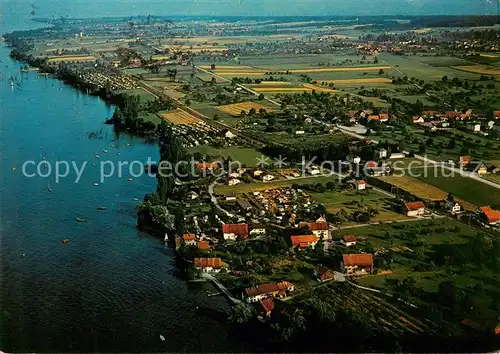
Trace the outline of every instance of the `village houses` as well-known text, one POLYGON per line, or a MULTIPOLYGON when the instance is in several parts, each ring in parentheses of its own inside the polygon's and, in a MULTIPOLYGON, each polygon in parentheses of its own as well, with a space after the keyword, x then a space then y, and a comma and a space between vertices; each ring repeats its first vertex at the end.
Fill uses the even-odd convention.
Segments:
POLYGON ((347 247, 356 246, 357 241, 355 236, 353 235, 346 235, 341 239, 341 243, 347 247))
POLYGON ((222 233, 223 231, 223 238, 226 240, 236 240, 238 236, 240 236, 244 238, 248 238, 249 231, 248 224, 225 224, 224 223, 222 233))
POLYGON ((292 247, 301 250, 309 248, 314 248, 316 245, 318 241, 318 237, 315 235, 294 235, 296 236, 291 236, 291 239, 292 247))
POLYGON ((373 262, 373 258, 372 254, 344 254, 343 259, 341 263, 341 269, 343 269, 345 274, 349 276, 356 275, 361 275, 371 273, 373 270, 374 263, 373 262))
POLYGON ((281 281, 283 282, 261 284, 256 287, 249 288, 245 289, 244 299, 245 299, 247 303, 251 303, 259 301, 268 298, 273 297, 282 298, 286 297, 288 293, 294 291, 294 285, 287 281, 281 281))
POLYGON ((411 202, 405 203, 404 208, 406 215, 412 217, 416 217, 421 216, 425 214, 425 206, 423 202, 419 201, 415 202, 411 202))
POLYGON ((319 239, 321 240, 321 239, 325 240, 330 239, 330 232, 328 223, 324 222, 312 222, 310 223, 302 222, 300 223, 299 224, 299 228, 303 228, 307 227, 312 233, 314 235, 319 239))
POLYGON ((194 267, 204 273, 219 273, 223 268, 227 268, 227 264, 223 263, 221 258, 195 258, 194 261, 194 267))
POLYGON ((477 213, 480 219, 490 225, 495 225, 500 224, 500 211, 492 209, 490 206, 483 206, 478 209, 477 213))

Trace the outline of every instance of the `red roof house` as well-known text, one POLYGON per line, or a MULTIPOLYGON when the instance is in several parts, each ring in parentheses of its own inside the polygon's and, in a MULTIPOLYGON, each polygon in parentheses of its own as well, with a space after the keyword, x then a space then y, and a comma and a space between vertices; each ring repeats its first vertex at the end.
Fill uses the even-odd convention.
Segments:
POLYGON ((500 223, 500 211, 492 209, 490 206, 484 206, 479 208, 482 215, 487 221, 490 225, 494 225, 495 224, 500 223))
POLYGON ((235 239, 239 236, 241 236, 245 238, 248 238, 249 230, 248 224, 224 224, 223 227, 223 231, 222 229, 224 239, 230 239, 234 240, 235 239))
POLYGON ((360 274, 369 273, 373 271, 373 258, 372 254, 344 254, 342 263, 344 270, 347 275, 355 275, 360 274))
POLYGON ((405 203, 405 210, 407 214, 407 216, 416 216, 423 215, 425 212, 425 206, 423 202, 419 201, 415 202, 411 202, 405 203))
POLYGON ((316 244, 318 241, 318 237, 315 235, 294 235, 296 236, 291 236, 291 241, 292 245, 294 248, 305 249, 310 247, 314 248, 316 244))

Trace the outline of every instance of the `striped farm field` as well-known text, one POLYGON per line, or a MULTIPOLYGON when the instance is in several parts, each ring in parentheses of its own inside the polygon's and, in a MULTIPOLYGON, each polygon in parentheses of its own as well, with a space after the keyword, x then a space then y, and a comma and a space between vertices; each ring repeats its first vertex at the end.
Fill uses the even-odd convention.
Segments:
POLYGON ((392 68, 389 66, 367 66, 365 67, 332 67, 328 68, 308 69, 296 69, 290 70, 290 72, 295 73, 310 73, 331 72, 335 72, 356 71, 372 71, 376 70, 377 71, 382 69, 383 70, 388 70, 392 68))
POLYGON ((462 71, 464 71, 472 73, 488 75, 500 75, 500 68, 491 67, 486 65, 471 65, 469 66, 455 66, 452 68, 462 71))
POLYGON ((211 82, 213 78, 214 80, 215 78, 215 82, 218 83, 225 82, 225 80, 216 76, 214 76, 210 74, 198 74, 197 77, 201 80, 205 82, 211 82))
POLYGON ((258 113, 260 109, 263 109, 267 111, 271 111, 274 110, 270 108, 257 103, 256 102, 248 101, 249 102, 244 102, 235 104, 225 105, 216 107, 217 109, 222 111, 230 115, 234 116, 238 116, 240 115, 242 111, 245 111, 247 114, 253 107, 258 113))
MULTIPOLYGON (((416 196, 425 200, 432 201, 437 201, 444 200, 448 197, 448 193, 421 180, 406 175, 402 176, 396 176, 391 176, 377 177, 381 180, 408 192, 416 196)), ((471 203, 455 198, 465 209, 470 210, 476 210, 477 206, 471 203)))
POLYGON ((261 76, 265 74, 265 72, 263 71, 223 71, 217 70, 214 72, 218 75, 223 76, 261 76))
POLYGON ((176 111, 165 113, 161 115, 164 119, 168 120, 171 123, 175 125, 190 125, 197 124, 203 121, 182 110, 178 109, 176 111))
POLYGON ((317 91, 318 92, 327 92, 334 93, 338 91, 332 89, 320 87, 315 85, 309 84, 304 84, 303 87, 308 89, 317 91))
MULTIPOLYGON (((216 65, 216 70, 233 70, 248 69, 253 70, 254 68, 249 66, 231 65, 216 65)), ((200 68, 205 69, 211 69, 211 66, 200 66, 200 68)))
POLYGON ((291 85, 291 83, 284 81, 261 81, 259 85, 291 85))
POLYGON ((308 88, 302 87, 256 87, 251 89, 255 91, 263 93, 284 93, 289 92, 287 93, 300 92, 309 92, 313 90, 308 88))
POLYGON ((97 57, 85 55, 78 55, 76 56, 64 56, 50 57, 48 60, 49 63, 57 62, 72 61, 95 61, 97 57))
POLYGON ((253 88, 254 91, 264 93, 283 93, 306 92, 311 92, 314 90, 318 92, 328 92, 333 93, 338 92, 335 90, 321 87, 310 84, 305 84, 301 87, 257 87, 253 88))
POLYGON ((338 85, 360 84, 379 83, 392 83, 392 79, 386 78, 365 78, 361 79, 353 79, 331 80, 321 80, 321 82, 332 83, 338 85))

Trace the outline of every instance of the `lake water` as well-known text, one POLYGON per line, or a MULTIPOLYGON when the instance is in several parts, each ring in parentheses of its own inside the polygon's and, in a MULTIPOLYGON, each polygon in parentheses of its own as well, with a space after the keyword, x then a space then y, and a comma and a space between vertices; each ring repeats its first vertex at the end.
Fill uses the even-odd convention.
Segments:
MULTIPOLYGON (((135 198, 141 198, 156 188, 156 180, 146 175, 129 182, 127 170, 122 178, 111 178, 95 187, 99 179, 99 161, 94 155, 114 161, 142 161, 158 159, 159 152, 156 143, 148 144, 142 139, 125 135, 116 136, 112 126, 102 124, 114 109, 97 98, 88 96, 56 80, 32 73, 22 74, 18 71, 22 64, 8 59, 9 50, 2 44, 0 48, 0 144, 1 162, 0 199, 0 349, 7 352, 20 351, 25 352, 116 351, 120 352, 185 351, 242 351, 237 341, 230 341, 222 312, 229 306, 223 297, 206 297, 206 289, 213 290, 212 285, 188 283, 179 276, 173 250, 165 247, 161 241, 136 230, 135 198), (57 160, 88 164, 79 183, 74 183, 74 172, 57 184, 53 178, 24 177, 21 166, 26 160, 41 161, 43 157, 53 165, 57 160), (12 89, 8 81, 11 76, 16 77, 16 84, 12 89), (79 223, 75 218, 86 218, 89 222, 79 223), (107 211, 96 210, 100 206, 107 206, 107 211), (160 340, 160 334, 166 337, 165 341, 160 340)), ((3 9, 2 32, 37 26, 15 11, 7 14, 3 9)))

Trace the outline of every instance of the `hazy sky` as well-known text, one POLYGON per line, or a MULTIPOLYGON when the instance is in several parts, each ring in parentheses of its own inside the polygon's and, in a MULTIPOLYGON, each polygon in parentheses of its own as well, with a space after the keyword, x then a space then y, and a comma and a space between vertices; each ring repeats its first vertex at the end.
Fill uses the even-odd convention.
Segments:
POLYGON ((79 16, 84 17, 127 16, 136 14, 177 15, 385 15, 391 15, 406 14, 411 15, 434 14, 448 14, 452 15, 469 14, 496 14, 496 0, 143 0, 3 0, 3 15, 7 16, 10 11, 20 12, 31 11, 31 4, 35 4, 37 16, 79 16))

